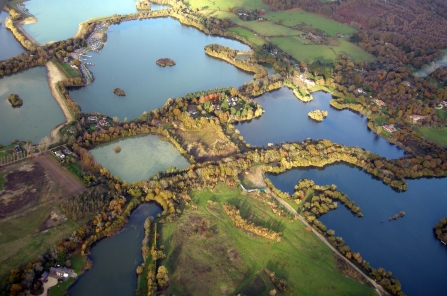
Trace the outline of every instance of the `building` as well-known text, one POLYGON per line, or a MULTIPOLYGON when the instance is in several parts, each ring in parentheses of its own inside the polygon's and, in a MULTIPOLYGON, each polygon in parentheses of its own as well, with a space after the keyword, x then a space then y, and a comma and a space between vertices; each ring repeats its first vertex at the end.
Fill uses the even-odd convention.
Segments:
POLYGON ((412 114, 414 115, 410 115, 410 117, 413 121, 415 123, 421 120, 425 119, 425 116, 418 115, 412 114))
POLYGON ((384 125, 383 128, 385 130, 389 132, 389 133, 393 133, 397 131, 397 130, 394 125, 395 124, 391 124, 389 125, 384 125))
POLYGON ((13 150, 15 153, 19 153, 23 151, 22 150, 20 146, 19 145, 15 145, 13 148, 13 150))
POLYGON ((386 106, 386 105, 383 101, 379 99, 375 99, 374 101, 377 105, 383 107, 381 106, 386 106))

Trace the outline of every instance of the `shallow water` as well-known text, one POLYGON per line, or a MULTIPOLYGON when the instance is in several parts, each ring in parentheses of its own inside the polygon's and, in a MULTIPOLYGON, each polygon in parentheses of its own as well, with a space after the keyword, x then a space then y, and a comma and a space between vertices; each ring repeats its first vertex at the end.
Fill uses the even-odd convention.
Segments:
MULTIPOLYGON (((12 33, 5 27, 5 20, 8 15, 6 12, 2 11, 0 13, 0 19, 2 23, 0 26, 0 61, 13 57, 25 51, 20 44, 14 37, 12 33)), ((0 3, 0 7, 2 6, 0 3)))
POLYGON ((146 179, 160 171, 165 171, 169 166, 174 166, 180 169, 188 167, 189 165, 188 161, 173 147, 171 143, 163 141, 156 135, 151 134, 116 140, 99 146, 90 151, 97 162, 107 169, 114 175, 118 176, 125 181, 134 182, 146 179), (117 146, 121 147, 121 152, 117 153, 113 150, 117 146))
POLYGON ((65 119, 61 109, 53 97, 49 89, 47 78, 47 70, 43 67, 36 67, 17 74, 0 79, 0 143, 5 145, 16 139, 25 141, 30 140, 34 143, 38 143, 44 136, 49 136, 52 129, 56 126, 64 122, 65 119), (19 108, 13 108, 7 99, 8 95, 13 93, 17 94, 23 99, 23 105, 19 108))

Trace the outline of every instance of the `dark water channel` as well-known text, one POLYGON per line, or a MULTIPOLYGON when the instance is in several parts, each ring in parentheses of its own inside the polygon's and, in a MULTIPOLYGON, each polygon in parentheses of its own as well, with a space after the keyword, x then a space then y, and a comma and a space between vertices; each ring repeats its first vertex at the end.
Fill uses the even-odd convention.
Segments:
POLYGON ((135 295, 135 291, 137 287, 137 280, 136 269, 143 261, 141 253, 141 245, 144 235, 144 229, 143 225, 146 218, 150 216, 156 217, 156 215, 162 211, 160 207, 154 203, 140 205, 131 215, 123 230, 113 237, 104 239, 98 242, 92 249, 91 258, 93 262, 93 268, 81 275, 74 285, 68 291, 69 295, 74 296, 84 296, 89 295, 102 296, 118 296, 135 295))
POLYGON ((301 178, 310 178, 320 185, 336 184, 338 189, 346 194, 361 207, 364 218, 355 218, 343 205, 319 218, 329 229, 335 230, 336 235, 343 238, 353 251, 360 252, 364 260, 368 261, 375 268, 382 267, 390 271, 400 280, 404 292, 408 295, 446 295, 447 287, 447 248, 436 239, 432 227, 443 217, 447 216, 447 193, 445 189, 447 184, 447 179, 430 179, 408 180, 408 190, 404 192, 396 192, 378 180, 363 172, 357 168, 339 164, 325 167, 324 169, 295 169, 279 175, 268 175, 275 186, 284 191, 292 193, 294 187, 301 178), (404 211, 406 216, 390 223, 387 219, 400 211, 404 211))
POLYGON ((312 94, 314 98, 311 102, 305 103, 297 99, 291 90, 285 87, 278 90, 264 94, 255 100, 265 108, 265 113, 259 118, 254 119, 249 122, 241 123, 235 125, 247 143, 258 146, 263 145, 267 146, 268 143, 278 143, 292 141, 302 141, 307 138, 318 139, 328 139, 337 143, 349 146, 357 146, 388 158, 397 158, 403 155, 404 151, 395 145, 391 144, 368 129, 367 124, 367 118, 359 114, 346 110, 338 110, 330 106, 331 95, 323 92, 316 92, 312 94), (325 110, 329 113, 326 119, 321 122, 316 122, 308 117, 308 112, 316 109, 325 110))

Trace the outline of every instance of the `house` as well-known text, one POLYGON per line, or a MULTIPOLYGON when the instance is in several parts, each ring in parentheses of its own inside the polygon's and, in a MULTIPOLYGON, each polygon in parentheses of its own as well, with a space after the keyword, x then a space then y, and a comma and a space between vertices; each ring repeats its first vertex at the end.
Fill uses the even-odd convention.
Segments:
POLYGON ((383 101, 379 99, 375 99, 374 102, 379 106, 386 106, 386 105, 383 101))
POLYGON ((198 113, 197 106, 198 105, 190 104, 187 109, 188 109, 188 112, 192 115, 193 115, 198 113))
POLYGON ((415 123, 419 121, 420 120, 422 120, 426 117, 424 116, 418 115, 412 114, 414 115, 410 115, 410 117, 413 121, 415 123))
POLYGON ((65 157, 65 155, 60 151, 53 151, 53 152, 59 160, 63 160, 65 157))
POLYGON ((389 133, 393 133, 397 131, 397 130, 394 125, 395 124, 390 124, 388 125, 384 125, 383 128, 385 130, 389 132, 389 133))
POLYGON ((335 36, 338 38, 344 38, 345 36, 345 35, 340 33, 336 33, 335 36))
POLYGON ((362 89, 364 88, 360 88, 356 89, 357 93, 360 94, 365 94, 366 92, 362 89))
POLYGON ((64 267, 51 267, 49 272, 49 276, 50 276, 57 279, 67 280, 69 277, 74 278, 78 277, 77 276, 73 269, 71 269, 64 267))
POLYGON ((47 271, 43 272, 40 278, 40 280, 41 282, 45 282, 47 280, 48 276, 49 275, 47 271))
POLYGON ((98 122, 97 121, 97 116, 89 116, 88 118, 89 122, 94 123, 98 122))

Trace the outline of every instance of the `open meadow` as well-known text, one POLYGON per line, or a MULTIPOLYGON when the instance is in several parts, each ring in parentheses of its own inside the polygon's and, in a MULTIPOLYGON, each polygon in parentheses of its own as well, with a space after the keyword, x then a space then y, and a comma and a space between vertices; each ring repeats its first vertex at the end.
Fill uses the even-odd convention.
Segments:
POLYGON ((421 127, 416 129, 416 131, 422 135, 425 139, 434 143, 444 148, 447 148, 447 129, 446 127, 442 128, 437 128, 421 127))
POLYGON ((302 223, 286 215, 280 218, 275 212, 283 212, 278 209, 272 210, 276 206, 268 194, 256 193, 245 194, 238 189, 229 188, 222 185, 211 190, 205 189, 192 194, 193 204, 197 205, 197 210, 188 208, 175 223, 163 223, 160 243, 164 246, 167 258, 161 263, 168 268, 170 281, 166 294, 204 295, 233 295, 239 293, 246 295, 266 295, 275 287, 265 269, 275 273, 276 279, 285 280, 287 287, 285 293, 290 295, 375 295, 374 289, 345 276, 337 270, 337 264, 331 251, 311 233, 307 231, 302 223), (257 226, 264 227, 282 235, 280 242, 255 235, 251 232, 236 227, 223 208, 225 203, 236 206, 240 211, 241 217, 257 226))
POLYGON ((191 8, 200 8, 212 10, 219 10, 226 11, 228 7, 232 9, 235 8, 244 8, 248 10, 260 9, 264 9, 266 10, 270 8, 261 0, 242 0, 238 1, 222 0, 190 0, 184 2, 191 8))
POLYGON ((267 13, 267 17, 274 22, 278 22, 278 20, 281 20, 282 24, 287 26, 294 27, 301 24, 305 24, 321 30, 332 36, 333 36, 337 33, 339 33, 347 35, 351 35, 356 32, 356 29, 349 26, 326 18, 322 16, 304 11, 300 9, 292 9, 284 11, 276 12, 271 12, 267 13))

